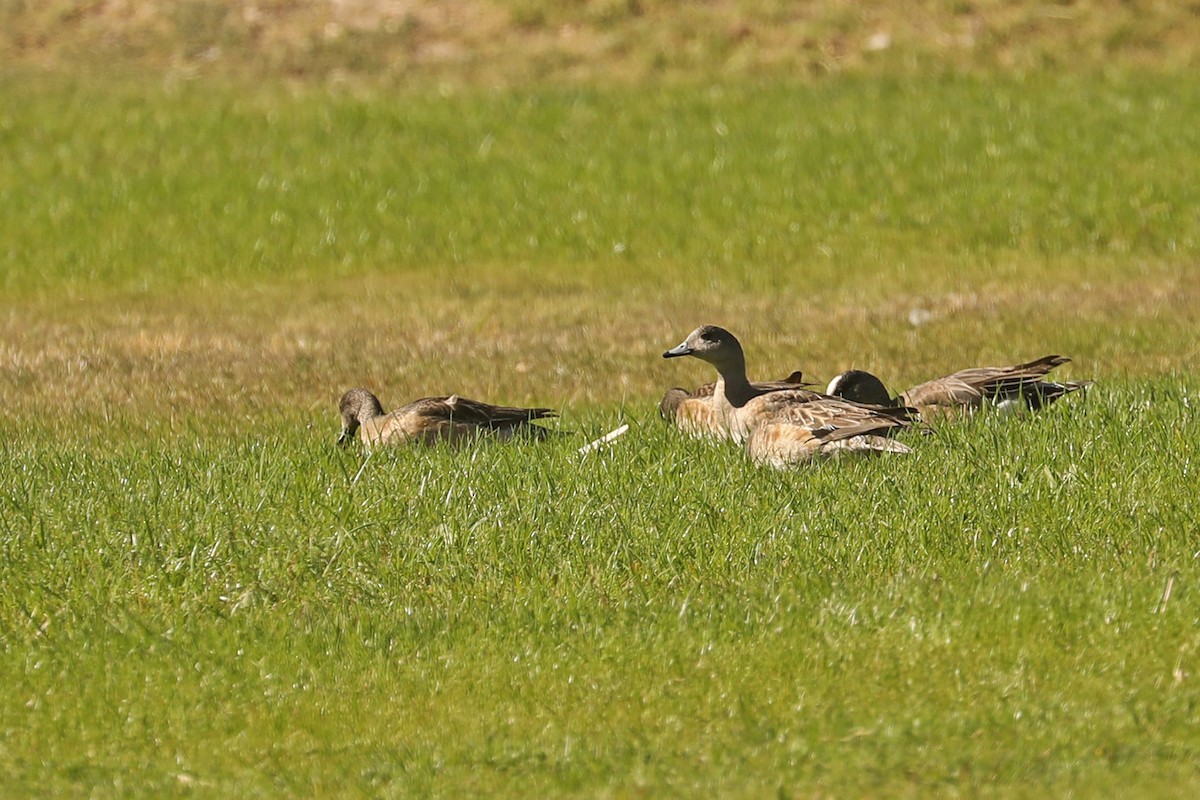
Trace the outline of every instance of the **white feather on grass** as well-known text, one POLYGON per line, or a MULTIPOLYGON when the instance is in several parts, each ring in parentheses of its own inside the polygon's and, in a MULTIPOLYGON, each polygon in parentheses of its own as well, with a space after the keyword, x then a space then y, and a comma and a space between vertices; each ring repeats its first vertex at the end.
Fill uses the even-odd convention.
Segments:
POLYGON ((594 450, 597 450, 628 432, 630 426, 626 423, 601 437, 579 448, 577 453, 584 455, 594 450))

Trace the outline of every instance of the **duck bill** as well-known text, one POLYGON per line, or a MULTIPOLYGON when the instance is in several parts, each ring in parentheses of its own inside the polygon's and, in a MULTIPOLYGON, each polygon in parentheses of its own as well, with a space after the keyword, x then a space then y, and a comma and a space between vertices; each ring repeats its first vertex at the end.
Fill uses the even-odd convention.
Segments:
POLYGON ((675 347, 668 350, 663 353, 663 358, 672 358, 686 356, 692 354, 692 350, 685 341, 675 347))
POLYGON ((352 432, 346 429, 343 429, 337 439, 337 445, 344 448, 350 444, 354 437, 352 432))

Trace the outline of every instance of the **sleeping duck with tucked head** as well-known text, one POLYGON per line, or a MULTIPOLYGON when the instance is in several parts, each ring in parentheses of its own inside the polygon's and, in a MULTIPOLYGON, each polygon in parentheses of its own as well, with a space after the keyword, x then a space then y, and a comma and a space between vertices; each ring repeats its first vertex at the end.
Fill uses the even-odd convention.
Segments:
POLYGON ((346 392, 338 403, 342 426, 337 443, 345 447, 357 436, 365 447, 411 443, 430 444, 441 442, 457 445, 484 437, 503 439, 521 436, 543 439, 551 432, 532 422, 557 415, 552 409, 498 406, 454 395, 421 398, 386 413, 378 398, 371 391, 356 387, 346 392))
POLYGON ((893 398, 879 378, 864 370, 850 370, 835 377, 828 386, 826 393, 862 403, 911 406, 917 409, 922 419, 931 420, 957 417, 988 405, 1010 412, 1026 410, 1037 411, 1071 393, 1087 389, 1092 381, 1075 381, 1055 382, 1047 379, 1048 372, 1072 360, 1060 355, 1048 355, 1035 360, 1011 366, 969 368, 913 386, 893 398))

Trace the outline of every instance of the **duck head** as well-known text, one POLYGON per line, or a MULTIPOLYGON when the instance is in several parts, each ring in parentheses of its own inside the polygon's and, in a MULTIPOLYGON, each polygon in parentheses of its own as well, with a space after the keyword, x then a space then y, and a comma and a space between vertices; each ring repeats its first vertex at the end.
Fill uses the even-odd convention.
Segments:
POLYGON ((339 411, 342 423, 341 431, 337 441, 340 446, 347 446, 353 439, 355 434, 362 423, 384 413, 381 403, 374 394, 364 388, 355 388, 346 392, 339 401, 339 411))
POLYGON ((663 353, 663 358, 672 358, 691 355, 710 364, 723 374, 730 371, 744 370, 744 355, 741 345, 735 336, 725 329, 714 325, 704 325, 694 330, 681 344, 663 353))
POLYGON ((826 394, 861 404, 888 406, 897 405, 886 387, 877 376, 862 370, 849 370, 833 378, 827 387, 826 394))

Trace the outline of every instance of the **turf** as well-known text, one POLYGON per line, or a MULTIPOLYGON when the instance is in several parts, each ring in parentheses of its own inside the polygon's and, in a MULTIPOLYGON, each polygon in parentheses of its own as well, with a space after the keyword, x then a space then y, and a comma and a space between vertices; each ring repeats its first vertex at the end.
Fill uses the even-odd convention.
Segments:
POLYGON ((772 82, 625 91, 592 89, 352 96, 310 89, 288 98, 275 86, 249 91, 204 84, 174 89, 67 81, 59 87, 13 78, 3 84, 11 106, 1 130, 14 156, 1 167, 9 215, 5 287, 11 290, 93 284, 144 289, 197 279, 356 275, 439 270, 416 279, 470 284, 476 273, 534 267, 547 283, 634 277, 655 288, 688 278, 690 292, 711 281, 749 290, 865 288, 884 272, 886 293, 953 286, 995 268, 1031 278, 1052 259, 1062 277, 1079 277, 1104 258, 1103 274, 1137 272, 1147 259, 1194 253, 1199 245, 1196 184, 1182 167, 1200 145, 1195 121, 1200 95, 1194 81, 1134 74, 1112 79, 849 79, 813 85, 772 82))
POLYGON ((1187 77, 1131 73, 1100 77, 846 79, 811 85, 771 82, 668 87, 341 94, 311 89, 4 79, 3 246, 0 515, 0 784, 9 796, 445 796, 820 795, 1179 796, 1197 787, 1196 421, 1199 217, 1195 181, 1200 95, 1187 77), (912 457, 833 462, 788 475, 754 469, 736 449, 681 440, 655 417, 662 389, 710 379, 703 366, 658 358, 699 322, 724 323, 744 338, 755 377, 870 367, 897 387, 956 368, 1063 352, 1076 358, 1061 374, 1098 383, 1032 419, 987 416, 908 436, 912 457), (375 388, 388 404, 439 391, 562 408, 561 435, 544 445, 363 453, 334 447, 336 396, 355 383, 375 388), (575 448, 626 420, 634 429, 607 451, 581 459, 575 448))
POLYGON ((643 790, 684 794, 997 792, 1006 795, 1082 788, 1096 794, 1195 787, 1196 661, 1193 524, 1200 487, 1188 449, 1195 384, 1146 398, 1146 387, 1109 387, 1031 420, 987 417, 922 437, 912 458, 833 463, 787 476, 753 469, 735 451, 682 441, 654 419, 635 415, 631 441, 580 460, 570 439, 538 446, 382 453, 365 460, 285 421, 268 421, 250 437, 199 432, 149 444, 46 448, 38 440, 7 449, 4 571, 5 783, 32 792, 275 794, 627 794, 643 790), (1130 458, 1129 441, 1162 443, 1130 458))

